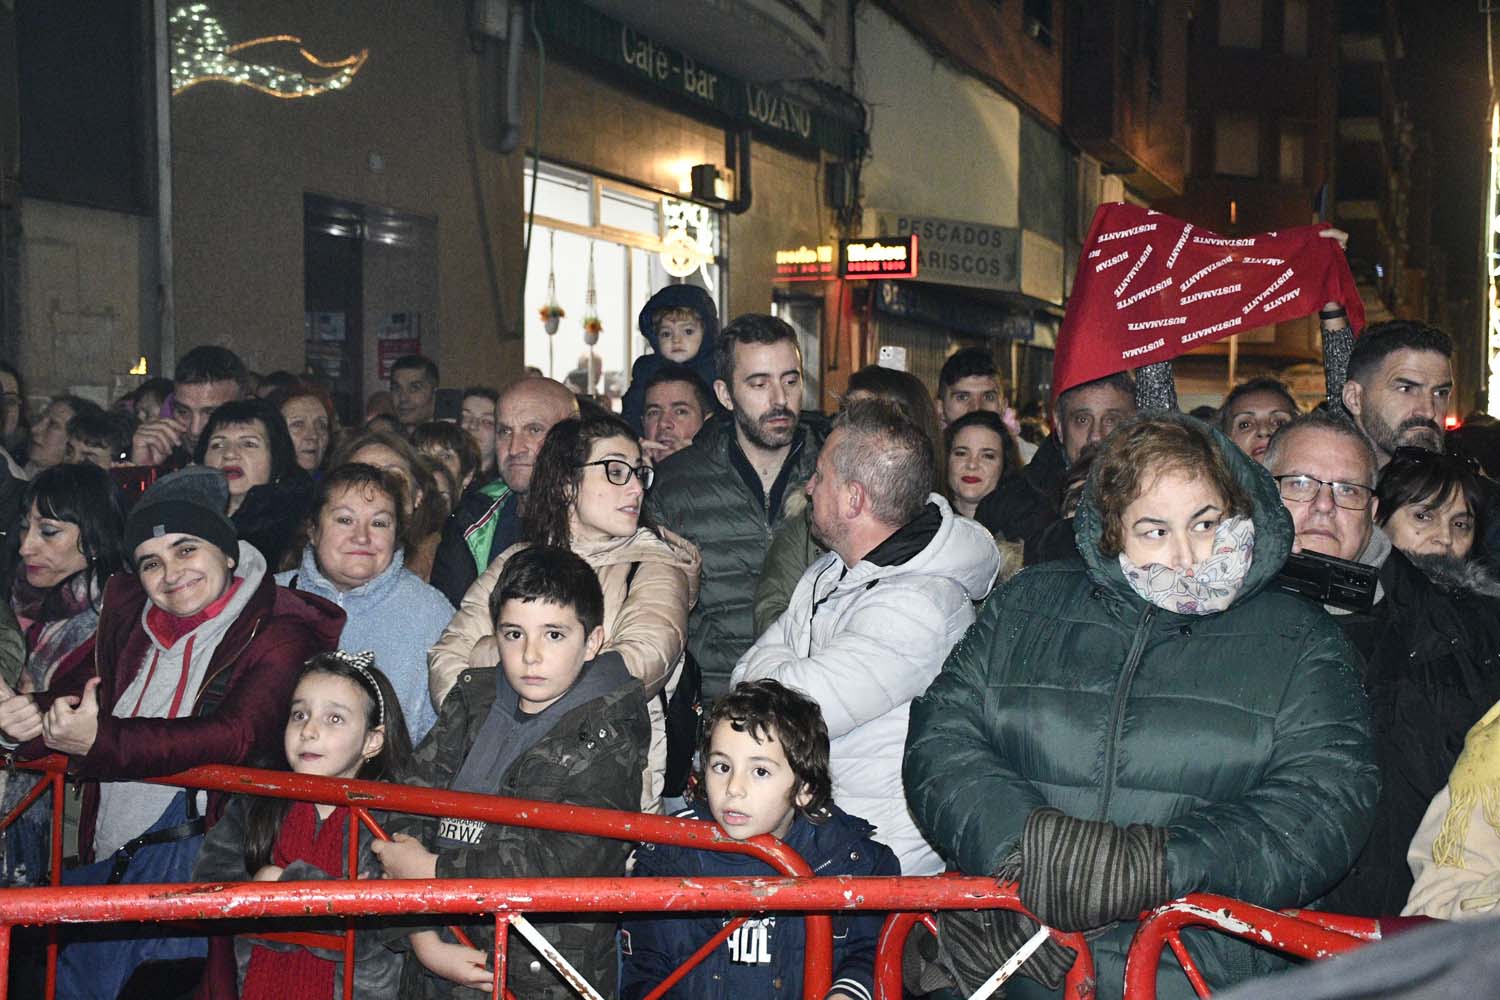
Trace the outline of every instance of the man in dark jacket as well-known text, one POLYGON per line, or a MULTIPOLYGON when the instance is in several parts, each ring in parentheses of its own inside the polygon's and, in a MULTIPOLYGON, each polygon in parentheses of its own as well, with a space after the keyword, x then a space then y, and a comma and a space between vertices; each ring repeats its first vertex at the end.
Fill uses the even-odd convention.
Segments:
POLYGON ((522 539, 521 514, 537 452, 550 429, 561 420, 578 416, 577 397, 559 382, 535 376, 512 384, 500 397, 497 407, 495 435, 499 477, 482 487, 465 493, 446 522, 435 558, 430 581, 457 608, 467 590, 498 554, 522 539))
POLYGON ((1340 417, 1312 412, 1281 428, 1263 456, 1293 521, 1299 549, 1361 563, 1379 570, 1376 603, 1367 613, 1329 607, 1363 658, 1383 785, 1373 829, 1353 869, 1322 903, 1327 910, 1371 917, 1400 914, 1413 884, 1405 853, 1432 798, 1444 787, 1469 729, 1500 696, 1500 603, 1470 591, 1442 591, 1405 557, 1374 524, 1376 456, 1365 435, 1340 417))
POLYGON ((1123 372, 1067 390, 1057 399, 1056 430, 1046 438, 1020 475, 1007 478, 979 504, 974 517, 997 537, 1026 543, 1026 563, 1033 563, 1036 543, 1047 526, 1057 520, 1068 468, 1086 446, 1101 440, 1120 423, 1136 414, 1135 385, 1130 375, 1123 372))
MULTIPOLYGON (((1444 331, 1415 321, 1396 320, 1372 325, 1354 343, 1341 396, 1344 407, 1375 450, 1377 469, 1384 467, 1398 447, 1415 447, 1442 453, 1445 443, 1444 419, 1448 413, 1453 389, 1452 340, 1444 331)), ((1500 572, 1500 483, 1482 477, 1480 509, 1476 511, 1481 535, 1475 539, 1474 556, 1493 572, 1500 572)))
POLYGON ((190 463, 198 440, 214 410, 225 403, 245 398, 249 393, 248 373, 242 361, 229 349, 214 345, 199 345, 178 359, 174 374, 171 412, 141 424, 133 435, 131 460, 134 465, 159 467, 163 473, 190 463))
POLYGON ((800 347, 795 330, 784 321, 768 315, 748 314, 735 319, 719 336, 717 366, 722 376, 713 385, 720 403, 731 412, 731 419, 714 418, 700 430, 692 445, 662 462, 646 508, 654 520, 698 545, 704 558, 700 595, 689 619, 688 650, 701 668, 704 694, 712 697, 726 690, 735 663, 753 641, 753 596, 773 529, 782 519, 784 498, 802 486, 813 471, 820 441, 799 421, 803 390, 800 347))

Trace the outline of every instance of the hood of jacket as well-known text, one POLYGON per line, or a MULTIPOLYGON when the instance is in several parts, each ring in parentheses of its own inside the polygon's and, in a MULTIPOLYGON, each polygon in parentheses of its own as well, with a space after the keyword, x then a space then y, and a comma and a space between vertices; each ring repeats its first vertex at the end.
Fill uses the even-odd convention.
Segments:
POLYGON ((609 565, 636 563, 653 563, 677 566, 683 570, 688 580, 688 607, 692 606, 697 599, 702 560, 698 547, 669 529, 638 527, 633 535, 599 540, 581 540, 572 542, 571 549, 597 570, 609 565))
POLYGON ((1473 560, 1433 554, 1425 555, 1407 553, 1407 558, 1425 574, 1430 581, 1440 589, 1446 591, 1466 591, 1486 597, 1500 597, 1500 581, 1483 564, 1473 560))
MULTIPOLYGON (((882 564, 863 559, 844 574, 834 587, 834 591, 868 587, 881 580, 912 575, 939 577, 951 580, 963 589, 972 601, 981 600, 991 591, 1000 569, 1000 556, 992 536, 976 521, 957 514, 940 494, 929 494, 924 515, 935 507, 942 520, 924 546, 906 558, 882 564)), ((925 519, 920 515, 877 548, 886 552, 899 547, 900 534, 925 519)), ((829 566, 835 569, 844 565, 838 556, 831 554, 829 566)))
MULTIPOLYGON (((1254 553, 1249 571, 1234 603, 1242 602, 1265 588, 1280 571, 1291 549, 1294 534, 1292 522, 1269 471, 1251 459, 1216 428, 1181 413, 1171 412, 1151 416, 1188 424, 1209 432, 1224 454, 1231 473, 1250 496, 1255 534, 1254 553)), ((1135 606, 1146 603, 1129 585, 1116 557, 1103 555, 1099 548, 1103 524, 1097 501, 1098 464, 1088 478, 1074 521, 1074 528, 1079 550, 1092 582, 1135 606)))
POLYGON ((660 354, 658 335, 651 318, 661 311, 678 308, 690 309, 699 315, 703 328, 703 341, 695 358, 713 358, 719 329, 717 308, 708 292, 699 286, 683 283, 664 286, 649 299, 638 315, 638 330, 649 342, 654 352, 660 354))
POLYGON ((377 603, 398 586, 404 570, 404 550, 398 546, 388 567, 374 578, 359 586, 346 591, 340 591, 318 566, 314 548, 310 543, 304 549, 301 561, 296 569, 276 574, 277 583, 287 587, 295 577, 297 590, 312 592, 326 598, 347 609, 377 603))

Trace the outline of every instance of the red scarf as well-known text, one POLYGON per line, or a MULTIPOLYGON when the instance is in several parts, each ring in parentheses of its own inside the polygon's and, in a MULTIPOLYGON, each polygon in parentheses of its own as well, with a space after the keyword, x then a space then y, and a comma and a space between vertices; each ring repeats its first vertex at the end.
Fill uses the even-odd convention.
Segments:
MULTIPOLYGON (((333 1000, 336 962, 318 957, 306 949, 279 951, 257 945, 252 952, 241 994, 242 1000, 333 1000)), ((348 809, 338 806, 319 827, 314 805, 298 802, 290 807, 282 824, 273 853, 272 863, 283 868, 295 861, 304 861, 336 878, 344 873, 348 809)))
POLYGON ((1364 310, 1345 257, 1335 240, 1317 235, 1329 226, 1314 225, 1238 238, 1226 238, 1177 219, 1126 203, 1101 204, 1094 218, 1078 267, 1056 348, 1053 378, 1053 397, 1074 386, 1118 372, 1163 361, 1240 332, 1310 315, 1332 300, 1342 303, 1356 333, 1364 327, 1364 310))

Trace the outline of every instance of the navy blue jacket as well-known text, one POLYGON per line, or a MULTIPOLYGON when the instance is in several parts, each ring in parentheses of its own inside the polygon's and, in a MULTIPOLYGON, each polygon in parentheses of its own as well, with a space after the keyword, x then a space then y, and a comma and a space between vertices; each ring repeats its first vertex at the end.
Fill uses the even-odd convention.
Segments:
MULTIPOLYGON (((665 995, 670 1000, 740 1000, 744 998, 801 998, 804 955, 804 925, 801 917, 790 913, 773 913, 749 920, 665 995)), ((621 947, 623 971, 620 987, 620 1000, 640 1000, 724 926, 728 918, 721 914, 685 914, 676 918, 630 918, 622 923, 621 947)), ((887 847, 869 838, 875 828, 830 804, 831 816, 817 825, 798 815, 785 840, 821 876, 899 876, 899 862, 887 847)), ((834 912, 834 989, 862 999, 873 996, 873 962, 884 913, 872 911, 834 912)), ((767 864, 747 856, 643 843, 637 850, 634 877, 691 876, 756 877, 777 874, 767 864)), ((677 815, 711 821, 705 802, 677 815)))

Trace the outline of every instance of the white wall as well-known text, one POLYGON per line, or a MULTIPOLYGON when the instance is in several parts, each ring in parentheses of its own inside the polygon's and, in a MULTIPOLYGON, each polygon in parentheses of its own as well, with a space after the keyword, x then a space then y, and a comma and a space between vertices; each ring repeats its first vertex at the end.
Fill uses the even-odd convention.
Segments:
POLYGON ((857 21, 859 93, 871 105, 871 159, 863 172, 864 202, 869 208, 1018 227, 1018 176, 1020 111, 1016 105, 982 83, 951 68, 874 4, 861 4, 857 21))

